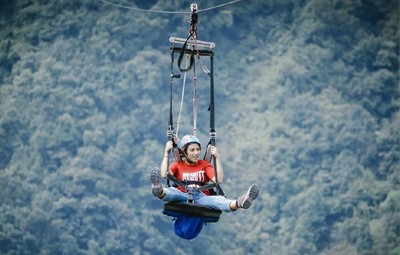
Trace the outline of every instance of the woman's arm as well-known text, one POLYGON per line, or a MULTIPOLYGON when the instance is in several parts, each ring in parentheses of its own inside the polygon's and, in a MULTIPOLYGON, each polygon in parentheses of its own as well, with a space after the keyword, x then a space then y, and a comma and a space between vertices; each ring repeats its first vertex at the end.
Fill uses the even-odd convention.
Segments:
POLYGON ((169 157, 169 153, 173 145, 171 140, 166 143, 165 150, 161 164, 160 168, 161 170, 161 176, 162 178, 166 178, 167 177, 168 165, 169 157))
MULTIPOLYGON (((217 148, 214 146, 212 146, 210 150, 211 155, 213 155, 215 159, 216 165, 216 173, 218 178, 218 182, 219 184, 222 183, 223 179, 223 170, 219 154, 217 148)), ((216 182, 215 177, 211 180, 214 182, 216 182)))

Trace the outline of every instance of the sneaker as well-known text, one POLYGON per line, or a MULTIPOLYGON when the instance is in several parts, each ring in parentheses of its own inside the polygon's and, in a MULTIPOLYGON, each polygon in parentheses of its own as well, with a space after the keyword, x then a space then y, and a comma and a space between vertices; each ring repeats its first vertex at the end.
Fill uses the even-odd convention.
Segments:
POLYGON ((247 192, 242 195, 243 196, 238 197, 237 202, 239 208, 247 209, 251 206, 252 202, 256 199, 259 193, 259 190, 257 185, 252 185, 248 190, 247 192))
POLYGON ((160 196, 163 191, 163 187, 160 181, 161 177, 160 175, 160 171, 158 168, 154 168, 151 170, 150 177, 151 184, 152 190, 152 194, 157 197, 160 196))

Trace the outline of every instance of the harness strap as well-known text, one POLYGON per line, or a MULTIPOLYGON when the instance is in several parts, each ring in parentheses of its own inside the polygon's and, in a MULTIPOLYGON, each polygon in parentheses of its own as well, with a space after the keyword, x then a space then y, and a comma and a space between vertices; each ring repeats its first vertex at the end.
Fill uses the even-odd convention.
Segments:
POLYGON ((178 179, 168 171, 167 172, 167 179, 173 182, 179 186, 184 187, 185 187, 185 184, 178 179))
POLYGON ((203 159, 204 160, 205 160, 211 163, 211 147, 210 142, 209 142, 206 147, 205 153, 203 159))
POLYGON ((218 186, 216 183, 212 183, 210 184, 204 185, 204 183, 193 181, 183 181, 183 182, 179 180, 173 175, 168 171, 167 174, 167 179, 173 182, 179 186, 183 187, 186 189, 187 186, 192 184, 203 185, 200 187, 192 188, 193 191, 202 191, 212 189, 218 186))
POLYGON ((181 67, 181 63, 184 55, 186 52, 188 42, 190 38, 197 39, 197 29, 196 25, 198 22, 198 16, 197 12, 196 14, 197 8, 196 6, 192 6, 192 10, 190 22, 190 26, 189 35, 184 44, 180 52, 178 60, 178 67, 181 72, 186 72, 190 70, 193 67, 195 59, 193 50, 190 53, 190 63, 188 67, 184 68, 181 67))
POLYGON ((194 55, 194 51, 190 51, 186 51, 187 47, 187 44, 189 40, 193 35, 193 33, 190 33, 190 34, 183 45, 180 52, 178 59, 178 67, 181 72, 186 72, 190 70, 194 65, 195 59, 194 55), (181 67, 182 60, 186 52, 189 52, 190 54, 190 61, 188 66, 184 68, 181 67))
POLYGON ((172 149, 172 152, 174 156, 175 161, 179 162, 182 161, 181 155, 179 150, 175 145, 172 149))

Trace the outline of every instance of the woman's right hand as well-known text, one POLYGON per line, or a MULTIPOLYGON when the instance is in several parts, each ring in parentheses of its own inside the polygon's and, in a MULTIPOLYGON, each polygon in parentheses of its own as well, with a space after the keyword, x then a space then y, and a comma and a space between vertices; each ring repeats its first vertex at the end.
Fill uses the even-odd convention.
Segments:
POLYGON ((168 141, 166 144, 165 149, 165 153, 170 153, 168 152, 172 149, 173 145, 172 141, 168 141))

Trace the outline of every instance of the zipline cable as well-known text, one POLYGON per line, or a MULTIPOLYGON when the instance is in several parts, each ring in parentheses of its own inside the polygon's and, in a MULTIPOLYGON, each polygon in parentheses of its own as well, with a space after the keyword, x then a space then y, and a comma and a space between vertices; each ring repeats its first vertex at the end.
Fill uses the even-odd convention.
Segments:
MULTIPOLYGON (((106 4, 114 6, 120 8, 128 9, 130 10, 144 12, 156 13, 167 14, 189 14, 192 12, 184 11, 173 11, 159 10, 145 9, 137 8, 129 6, 118 4, 105 0, 98 0, 106 4)), ((226 3, 207 8, 206 8, 202 10, 198 10, 197 13, 205 12, 230 5, 240 2, 244 1, 246 0, 235 0, 226 3)))
POLYGON ((222 7, 230 5, 243 1, 246 1, 244 0, 234 0, 236 1, 227 2, 229 3, 222 4, 207 8, 202 10, 198 10, 197 12, 199 13, 208 11, 216 9, 222 7))
POLYGON ((116 4, 115 3, 104 0, 98 0, 100 1, 107 4, 117 7, 131 10, 135 11, 146 12, 156 13, 171 14, 190 14, 190 12, 184 11, 173 11, 155 10, 145 9, 137 8, 129 6, 124 5, 116 4))

